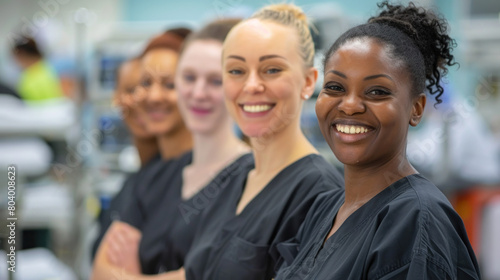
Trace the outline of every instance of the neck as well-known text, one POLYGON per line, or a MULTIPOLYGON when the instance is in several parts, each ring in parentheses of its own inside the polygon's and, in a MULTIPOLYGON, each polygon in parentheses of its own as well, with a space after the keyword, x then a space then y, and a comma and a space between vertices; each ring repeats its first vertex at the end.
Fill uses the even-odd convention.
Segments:
POLYGON ((192 149, 193 143, 192 139, 191 134, 183 124, 179 129, 172 133, 167 135, 162 135, 158 137, 158 143, 160 152, 163 159, 166 160, 178 157, 188 151, 192 149))
POLYGON ((41 58, 37 57, 26 57, 23 62, 23 66, 24 68, 28 68, 42 60, 41 58))
POLYGON ((159 151, 158 147, 157 140, 156 138, 141 138, 134 137, 133 142, 138 152, 140 160, 142 166, 154 157, 159 151))
POLYGON ((307 155, 318 152, 306 138, 300 128, 298 118, 280 131, 274 134, 256 138, 251 138, 251 142, 253 150, 255 162, 255 175, 278 172, 287 166, 301 158, 307 155))
POLYGON ((213 132, 204 134, 198 133, 193 134, 194 143, 193 152, 193 159, 192 166, 207 166, 227 160, 236 156, 250 151, 249 147, 236 137, 233 131, 233 123, 229 118, 226 123, 222 124, 213 132))
POLYGON ((405 151, 404 150, 382 164, 379 164, 373 167, 345 165, 344 173, 345 181, 345 205, 355 206, 356 205, 361 206, 387 187, 398 180, 412 174, 418 173, 411 165, 407 159, 405 151))

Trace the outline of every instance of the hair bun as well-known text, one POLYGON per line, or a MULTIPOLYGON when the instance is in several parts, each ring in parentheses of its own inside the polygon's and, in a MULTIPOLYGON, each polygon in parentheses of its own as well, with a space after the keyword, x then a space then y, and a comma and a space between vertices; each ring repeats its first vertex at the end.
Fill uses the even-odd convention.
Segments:
POLYGON ((274 12, 287 14, 290 16, 292 16, 298 20, 305 22, 308 22, 308 19, 306 15, 303 11, 302 9, 295 5, 291 4, 287 4, 283 3, 284 4, 275 4, 267 6, 261 10, 261 12, 268 11, 272 11, 274 12))
POLYGON ((275 4, 266 6, 256 12, 250 19, 254 18, 262 20, 266 20, 290 27, 296 30, 299 37, 299 43, 300 51, 306 65, 311 68, 314 64, 314 43, 310 32, 308 18, 301 8, 293 4, 282 4, 275 4))
POLYGON ((456 44, 455 40, 449 37, 447 21, 431 10, 425 9, 422 7, 416 7, 414 3, 410 2, 407 6, 389 4, 387 0, 377 5, 382 10, 378 16, 370 18, 368 22, 385 25, 398 29, 412 39, 424 58, 425 70, 425 74, 427 78, 427 88, 431 94, 438 93, 436 100, 440 104, 439 96, 443 93, 443 89, 439 82, 442 76, 446 75, 447 71, 446 66, 451 66, 455 64, 454 58, 451 53, 456 44))

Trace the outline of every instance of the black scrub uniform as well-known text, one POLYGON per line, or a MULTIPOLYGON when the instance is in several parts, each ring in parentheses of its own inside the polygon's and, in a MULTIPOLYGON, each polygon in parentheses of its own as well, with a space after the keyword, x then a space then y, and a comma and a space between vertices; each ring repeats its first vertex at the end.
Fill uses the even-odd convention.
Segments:
POLYGON ((214 201, 218 194, 213 188, 214 184, 225 184, 230 177, 241 172, 247 172, 249 166, 253 166, 253 158, 251 154, 247 154, 240 157, 217 174, 211 182, 196 194, 187 200, 182 200, 182 180, 183 168, 191 163, 193 153, 189 152, 178 159, 151 185, 138 189, 135 209, 131 208, 129 212, 131 218, 123 220, 142 231, 142 237, 139 247, 139 256, 142 272, 146 274, 156 274, 160 272, 178 269, 183 266, 184 258, 190 248, 194 235, 196 226, 204 209, 214 201))
POLYGON ((473 251, 467 238, 463 223, 446 198, 433 184, 418 173, 402 178, 382 191, 352 214, 330 238, 323 243, 331 228, 336 215, 344 200, 344 193, 327 193, 320 195, 314 204, 299 232, 295 238, 277 245, 283 262, 275 280, 294 279, 370 279, 480 279, 478 265, 473 251))
POLYGON ((124 182, 120 191, 112 199, 108 208, 106 209, 102 209, 98 217, 99 227, 99 234, 93 245, 91 255, 93 261, 98 248, 103 238, 111 224, 114 220, 120 220, 132 202, 134 194, 134 188, 138 182, 140 182, 144 176, 148 177, 160 170, 160 167, 164 165, 160 155, 158 154, 142 166, 140 170, 129 175, 124 182))
POLYGON ((255 279, 271 279, 275 273, 275 262, 279 256, 276 248, 276 244, 293 237, 299 228, 309 208, 318 194, 333 189, 341 189, 343 182, 342 175, 330 164, 319 155, 311 154, 300 159, 285 168, 268 183, 265 187, 243 210, 240 214, 236 215, 237 206, 244 189, 248 173, 242 173, 232 178, 231 185, 223 189, 217 198, 217 202, 210 205, 205 211, 199 223, 193 244, 185 260, 184 268, 187 280, 214 279, 236 279, 240 280, 255 279))

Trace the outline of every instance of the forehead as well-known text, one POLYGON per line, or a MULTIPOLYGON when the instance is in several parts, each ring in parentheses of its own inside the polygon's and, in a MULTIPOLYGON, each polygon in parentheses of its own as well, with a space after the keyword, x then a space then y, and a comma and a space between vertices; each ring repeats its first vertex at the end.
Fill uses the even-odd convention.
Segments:
POLYGON ((142 59, 142 65, 144 70, 148 71, 152 71, 162 69, 166 69, 174 67, 177 63, 178 55, 175 51, 168 49, 153 49, 144 55, 142 59))
POLYGON ((378 72, 377 74, 385 73, 386 74, 391 73, 393 74, 406 75, 407 70, 403 67, 404 63, 400 60, 393 58, 392 54, 391 47, 381 43, 373 38, 362 37, 352 39, 346 42, 334 52, 325 65, 325 73, 329 70, 340 68, 360 70, 364 72, 378 72))
POLYGON ((195 66, 198 68, 206 68, 211 66, 220 68, 220 63, 222 52, 222 43, 214 40, 197 40, 190 43, 181 55, 179 63, 179 67, 181 68, 185 66, 195 66), (200 63, 201 61, 206 62, 211 61, 208 63, 200 63))
POLYGON ((270 54, 292 55, 297 54, 298 36, 294 29, 286 26, 269 21, 264 21, 257 19, 251 19, 238 25, 229 33, 227 38, 224 43, 224 55, 250 55, 254 54, 259 56, 265 54, 265 53, 270 54))
POLYGON ((120 75, 125 75, 137 72, 139 69, 140 71, 141 65, 140 60, 130 60, 132 61, 127 61, 123 63, 120 67, 119 72, 120 70, 120 75))

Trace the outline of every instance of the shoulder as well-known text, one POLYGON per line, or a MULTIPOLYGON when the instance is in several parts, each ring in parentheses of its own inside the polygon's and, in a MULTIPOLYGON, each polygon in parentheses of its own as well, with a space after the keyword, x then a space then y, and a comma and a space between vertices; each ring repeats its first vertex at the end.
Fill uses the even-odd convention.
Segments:
POLYGON ((375 233, 372 242, 372 259, 384 260, 377 266, 375 278, 388 273, 393 270, 400 267, 409 269, 418 265, 425 265, 421 269, 428 272, 431 266, 449 275, 455 275, 457 268, 466 267, 474 269, 476 261, 465 231, 462 220, 454 210, 449 202, 437 187, 421 175, 416 174, 403 178, 389 187, 394 189, 395 196, 388 200, 380 209, 373 220, 375 233))
POLYGON ((435 185, 419 174, 415 174, 406 177, 388 187, 393 189, 393 196, 388 195, 387 200, 377 215, 381 223, 386 219, 391 219, 400 218, 399 223, 407 223, 412 225, 424 234, 436 227, 441 227, 450 229, 455 227, 457 221, 461 223, 460 218, 444 195, 435 185))
POLYGON ((254 162, 254 158, 252 153, 247 153, 242 155, 236 159, 225 168, 225 170, 234 171, 240 171, 245 172, 247 173, 250 169, 254 168, 255 163, 254 162))
POLYGON ((381 212, 390 215, 414 215, 416 220, 409 220, 414 222, 418 222, 424 229, 428 228, 430 221, 434 225, 438 225, 442 226, 449 225, 454 225, 458 220, 461 224, 461 219, 453 208, 448 200, 445 196, 435 185, 420 174, 415 174, 404 178, 389 187, 402 188, 396 197, 389 202, 381 212))
POLYGON ((344 184, 344 180, 342 175, 338 169, 324 159, 321 155, 315 154, 311 154, 299 160, 295 170, 292 170, 291 176, 295 176, 305 185, 322 192, 334 189, 343 188, 344 184))

